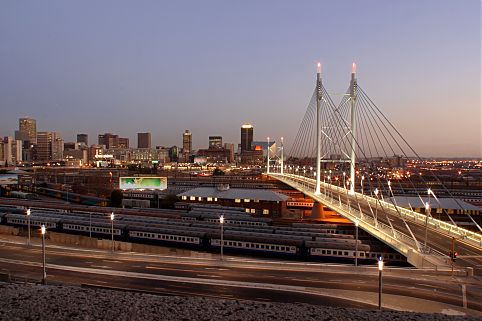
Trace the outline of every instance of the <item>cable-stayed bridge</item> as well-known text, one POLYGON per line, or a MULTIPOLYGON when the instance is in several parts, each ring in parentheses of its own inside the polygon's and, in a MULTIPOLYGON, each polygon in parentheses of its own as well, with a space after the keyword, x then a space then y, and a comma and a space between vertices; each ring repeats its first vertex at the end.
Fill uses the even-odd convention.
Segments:
POLYGON ((267 174, 308 195, 316 202, 313 212, 313 218, 322 218, 320 207, 325 206, 336 212, 407 257, 407 261, 416 267, 448 268, 452 263, 450 251, 458 252, 457 266, 471 268, 482 273, 482 228, 458 199, 452 198, 466 216, 470 224, 475 227, 475 232, 461 227, 441 204, 436 191, 428 183, 438 182, 436 187, 444 190, 445 194, 451 195, 436 176, 424 177, 406 169, 405 162, 423 161, 401 134, 358 84, 356 76, 356 65, 353 66, 349 87, 337 106, 323 85, 319 63, 315 88, 297 135, 289 153, 285 153, 283 146, 273 151, 268 151, 267 174), (397 201, 405 198, 410 194, 408 206, 398 206, 397 201), (421 185, 426 192, 419 193, 421 185), (423 211, 414 211, 422 206, 423 211), (436 208, 437 219, 432 208, 436 208))

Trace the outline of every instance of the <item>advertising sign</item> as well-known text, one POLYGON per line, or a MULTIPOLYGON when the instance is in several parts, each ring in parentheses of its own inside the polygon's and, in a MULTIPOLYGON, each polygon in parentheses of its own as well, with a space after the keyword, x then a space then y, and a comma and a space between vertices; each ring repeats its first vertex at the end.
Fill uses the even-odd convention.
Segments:
POLYGON ((163 190, 167 188, 167 177, 120 177, 119 184, 119 189, 129 190, 150 189, 163 190))
POLYGON ((3 174, 1 175, 0 176, 0 185, 11 185, 18 184, 18 175, 12 174, 3 174))

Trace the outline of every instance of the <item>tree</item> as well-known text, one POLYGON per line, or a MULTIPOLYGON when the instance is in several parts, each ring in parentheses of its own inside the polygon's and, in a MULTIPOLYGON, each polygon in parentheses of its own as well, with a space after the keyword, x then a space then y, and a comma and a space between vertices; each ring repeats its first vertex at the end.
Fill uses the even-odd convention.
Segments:
POLYGON ((121 190, 117 189, 114 189, 111 193, 110 201, 112 207, 121 207, 122 205, 123 194, 121 190))

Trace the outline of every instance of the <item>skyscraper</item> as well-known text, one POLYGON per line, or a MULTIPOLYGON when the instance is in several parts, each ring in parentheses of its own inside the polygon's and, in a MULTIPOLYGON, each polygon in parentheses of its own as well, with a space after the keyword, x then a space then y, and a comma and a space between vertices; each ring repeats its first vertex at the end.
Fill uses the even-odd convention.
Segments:
POLYGON ((86 134, 77 134, 77 143, 84 144, 86 146, 88 146, 88 135, 86 134))
POLYGON ((183 134, 183 152, 186 153, 190 153, 192 150, 192 134, 189 130, 185 130, 185 131, 183 134))
POLYGON ((138 141, 137 148, 146 148, 150 149, 151 147, 151 133, 147 132, 145 133, 138 133, 137 135, 138 141))
POLYGON ((253 136, 254 130, 253 126, 249 124, 245 124, 241 126, 241 151, 245 151, 253 149, 251 147, 251 145, 253 140, 253 136))
POLYGON ((37 141, 37 137, 36 120, 31 118, 26 117, 24 118, 20 118, 19 121, 19 130, 15 132, 16 136, 15 139, 17 140, 28 141, 31 143, 36 143, 37 141))
POLYGON ((38 132, 37 143, 37 160, 42 161, 61 160, 63 157, 63 151, 64 143, 60 136, 60 134, 56 132, 38 132))

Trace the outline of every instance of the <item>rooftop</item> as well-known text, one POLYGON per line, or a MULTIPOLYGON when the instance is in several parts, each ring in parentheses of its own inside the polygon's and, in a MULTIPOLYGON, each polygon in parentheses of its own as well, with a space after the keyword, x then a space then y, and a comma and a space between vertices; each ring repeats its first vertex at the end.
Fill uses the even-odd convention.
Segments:
POLYGON ((397 205, 403 207, 408 208, 410 204, 412 208, 425 208, 425 203, 429 201, 431 209, 439 208, 448 209, 454 209, 473 210, 482 211, 482 208, 475 206, 464 201, 459 199, 447 198, 437 198, 437 200, 431 196, 430 200, 426 197, 418 197, 394 196, 397 205))
POLYGON ((177 195, 180 197, 184 196, 191 197, 191 196, 198 197, 215 197, 221 199, 247 199, 265 201, 286 201, 289 197, 283 194, 275 192, 270 190, 262 189, 248 189, 232 188, 225 190, 220 190, 214 187, 199 187, 187 191, 177 195))

